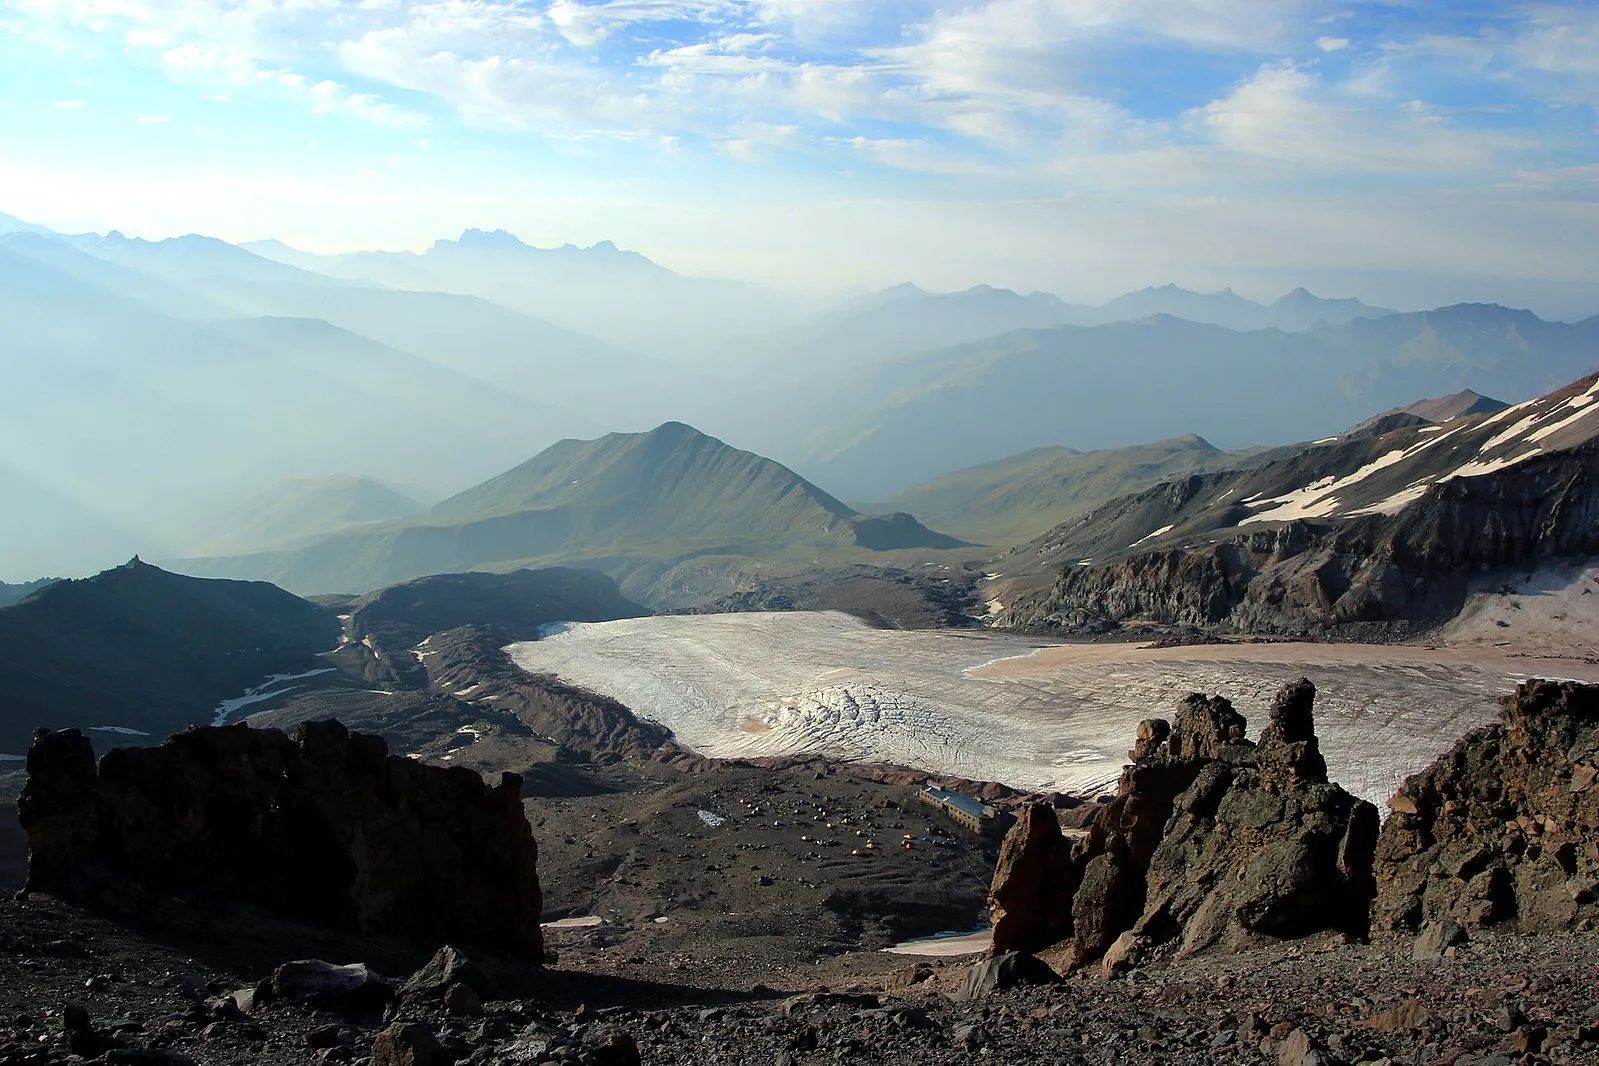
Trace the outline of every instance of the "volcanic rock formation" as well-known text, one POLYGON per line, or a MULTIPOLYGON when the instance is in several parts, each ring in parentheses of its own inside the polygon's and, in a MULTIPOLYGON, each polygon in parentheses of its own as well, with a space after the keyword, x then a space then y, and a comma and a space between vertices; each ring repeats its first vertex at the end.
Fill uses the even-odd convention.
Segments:
POLYGON ((1138 961, 1156 950, 1188 955, 1216 947, 1234 948, 1331 929, 1362 935, 1368 928, 1378 812, 1328 780, 1313 730, 1314 685, 1302 679, 1285 687, 1272 703, 1270 722, 1257 744, 1244 739, 1245 719, 1224 699, 1193 695, 1186 700, 1173 729, 1158 721, 1141 723, 1133 763, 1122 774, 1116 797, 1077 840, 1067 841, 1051 808, 1038 804, 1027 809, 1003 845, 990 896, 995 951, 1057 949, 1070 968, 1104 959, 1107 970, 1138 961))
POLYGON ((1408 779, 1390 802, 1392 812, 1378 841, 1377 929, 1413 932, 1426 923, 1470 928, 1503 925, 1525 932, 1565 928, 1599 915, 1599 686, 1530 679, 1501 701, 1501 721, 1468 734, 1428 769, 1408 779))
POLYGON ((39 731, 28 756, 29 779, 17 806, 31 848, 27 888, 96 904, 115 898, 127 881, 153 893, 178 892, 253 904, 295 920, 337 929, 390 934, 419 941, 474 944, 535 959, 542 957, 536 845, 521 805, 519 776, 505 773, 493 787, 469 769, 436 767, 390 755, 381 737, 354 734, 332 721, 302 724, 292 739, 281 732, 238 726, 188 729, 155 748, 113 749, 96 766, 91 745, 79 731, 39 731))

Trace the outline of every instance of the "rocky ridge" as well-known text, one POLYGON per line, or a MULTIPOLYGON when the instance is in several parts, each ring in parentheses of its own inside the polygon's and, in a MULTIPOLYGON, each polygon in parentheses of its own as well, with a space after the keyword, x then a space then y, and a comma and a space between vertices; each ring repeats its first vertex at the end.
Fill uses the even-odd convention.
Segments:
POLYGON ((1435 626, 1461 610, 1472 577, 1561 557, 1599 554, 1599 405, 1599 379, 1590 376, 1541 398, 1493 413, 1462 415, 1445 424, 1400 425, 1386 432, 1349 435, 1257 467, 1182 478, 1115 501, 1013 552, 1022 571, 991 587, 1005 607, 992 622, 1031 629, 1101 628, 1134 619, 1247 632, 1389 639, 1435 626))
POLYGON ((79 731, 40 731, 28 755, 28 780, 17 806, 31 852, 26 889, 102 905, 138 905, 126 885, 157 895, 178 894, 245 903, 312 925, 423 940, 451 939, 537 960, 542 954, 537 849, 520 801, 521 778, 506 773, 491 787, 475 772, 391 756, 381 737, 350 733, 335 721, 301 724, 292 739, 280 732, 239 726, 195 728, 176 735, 158 747, 114 749, 96 765, 89 741, 79 731))
POLYGON ((1506 926, 1525 933, 1564 929, 1599 918, 1599 687, 1535 680, 1522 685, 1502 702, 1501 721, 1469 734, 1424 772, 1409 779, 1390 801, 1391 814, 1378 841, 1377 859, 1382 871, 1376 903, 1376 927, 1381 930, 1409 933, 1425 930, 1450 944, 1483 927, 1506 926))

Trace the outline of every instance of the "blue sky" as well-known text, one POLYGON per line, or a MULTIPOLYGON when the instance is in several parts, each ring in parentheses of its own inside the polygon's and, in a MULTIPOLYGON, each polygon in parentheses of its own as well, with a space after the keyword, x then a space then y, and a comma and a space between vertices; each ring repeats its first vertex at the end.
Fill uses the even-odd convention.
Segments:
POLYGON ((530 3, 254 0, 233 4, 159 0, 0 1, 0 210, 71 231, 116 228, 150 238, 199 230, 236 241, 272 236, 312 248, 418 247, 468 226, 506 227, 535 243, 615 241, 683 270, 806 285, 917 283, 949 289, 982 281, 1090 300, 1161 280, 1270 296, 1293 284, 1399 304, 1493 297, 1567 315, 1599 306, 1599 4, 1337 3, 1285 0, 867 0, 539 0, 530 3))

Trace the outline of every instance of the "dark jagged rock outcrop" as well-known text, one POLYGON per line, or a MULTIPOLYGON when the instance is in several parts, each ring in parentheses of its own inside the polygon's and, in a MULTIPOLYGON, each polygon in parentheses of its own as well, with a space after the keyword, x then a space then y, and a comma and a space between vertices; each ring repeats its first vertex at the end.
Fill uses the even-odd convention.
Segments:
POLYGON ((40 731, 28 756, 29 777, 17 807, 31 847, 27 887, 95 904, 114 901, 130 882, 152 893, 192 895, 256 905, 291 919, 337 929, 389 934, 424 942, 460 942, 539 959, 541 895, 535 867, 537 849, 520 801, 520 778, 508 773, 493 787, 469 769, 436 767, 390 755, 381 737, 350 733, 335 721, 302 724, 292 739, 281 732, 239 726, 191 729, 154 748, 113 749, 96 766, 90 744, 78 731, 40 731))
POLYGON ((1050 804, 1032 803, 1021 809, 1017 822, 1003 840, 992 884, 989 903, 995 953, 1033 949, 1041 945, 1054 943, 1071 932, 1070 914, 1054 904, 1059 885, 1069 876, 1073 847, 1062 832, 1058 818, 1050 804))
POLYGON ((1365 935, 1373 886, 1372 863, 1378 828, 1377 809, 1329 782, 1313 729, 1314 686, 1303 678, 1282 688, 1272 703, 1269 722, 1249 759, 1238 745, 1207 764, 1180 798, 1147 870, 1144 912, 1131 931, 1136 943, 1177 943, 1179 954, 1191 954, 1214 947, 1240 948, 1259 938, 1292 938, 1327 929, 1365 935))
MULTIPOLYGON (((1169 754, 1184 759, 1218 759, 1235 746, 1246 745, 1246 719, 1234 709, 1229 701, 1222 697, 1209 697, 1196 693, 1186 698, 1178 713, 1176 725, 1167 730, 1170 736, 1169 754)), ((1146 752, 1145 756, 1158 753, 1156 749, 1146 752)))
POLYGON ((1068 966, 1081 967, 1103 958, 1114 969, 1162 949, 1188 955, 1216 947, 1233 948, 1330 929, 1361 935, 1367 931, 1373 887, 1372 858, 1378 828, 1376 808, 1328 782, 1313 730, 1314 686, 1302 679, 1279 692, 1258 745, 1244 738, 1245 720, 1225 699, 1193 695, 1184 702, 1175 729, 1151 722, 1141 724, 1133 763, 1124 770, 1115 799, 1100 812, 1087 833, 1068 843, 1050 807, 1031 806, 1006 839, 990 894, 996 951, 1057 949, 1068 966))
POLYGON ((1499 925, 1527 932, 1565 928, 1599 915, 1599 686, 1531 679, 1501 701, 1501 721, 1468 734, 1426 770, 1408 779, 1389 803, 1392 811, 1378 842, 1377 929, 1414 933, 1425 924, 1474 928, 1499 925))

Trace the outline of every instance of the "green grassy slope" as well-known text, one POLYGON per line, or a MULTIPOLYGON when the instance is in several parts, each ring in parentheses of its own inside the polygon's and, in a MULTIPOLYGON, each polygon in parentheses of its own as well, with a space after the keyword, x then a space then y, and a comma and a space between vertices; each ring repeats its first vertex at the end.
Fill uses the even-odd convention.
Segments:
POLYGON ((1060 447, 1046 447, 950 473, 901 492, 884 503, 883 508, 908 512, 936 527, 980 543, 1009 546, 1027 540, 1110 499, 1177 476, 1234 465, 1247 457, 1248 452, 1221 452, 1199 436, 1189 435, 1137 446, 1086 452, 1060 447))
POLYGON ((517 467, 440 503, 415 520, 330 536, 290 551, 188 561, 181 565, 190 572, 265 578, 300 592, 355 592, 429 574, 583 561, 617 577, 638 572, 641 562, 673 564, 699 558, 813 561, 870 552, 960 547, 962 542, 927 529, 909 515, 863 516, 776 462, 734 448, 680 423, 667 423, 647 433, 613 434, 590 441, 564 440, 517 467))

